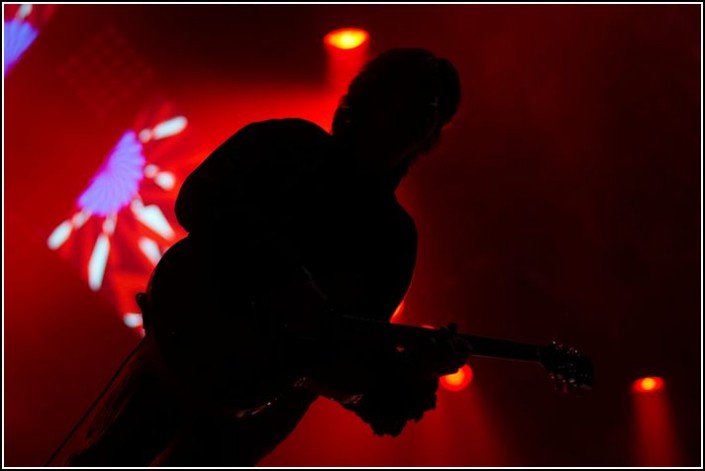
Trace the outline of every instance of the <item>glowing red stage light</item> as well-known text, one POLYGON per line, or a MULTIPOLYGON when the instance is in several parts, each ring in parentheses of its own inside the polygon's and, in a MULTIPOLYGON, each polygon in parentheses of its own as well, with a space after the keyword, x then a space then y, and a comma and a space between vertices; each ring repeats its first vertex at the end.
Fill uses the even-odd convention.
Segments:
POLYGON ((663 388, 664 382, 662 378, 658 377, 645 377, 634 381, 633 386, 633 390, 638 393, 649 393, 657 391, 663 388))
POLYGON ((454 392, 460 391, 466 388, 471 382, 474 375, 473 371, 469 365, 465 365, 455 373, 441 377, 440 384, 442 386, 447 390, 454 392))
POLYGON ((343 28, 331 32, 326 35, 324 39, 325 44, 339 49, 348 50, 357 48, 369 40, 369 34, 364 30, 356 28, 343 28))

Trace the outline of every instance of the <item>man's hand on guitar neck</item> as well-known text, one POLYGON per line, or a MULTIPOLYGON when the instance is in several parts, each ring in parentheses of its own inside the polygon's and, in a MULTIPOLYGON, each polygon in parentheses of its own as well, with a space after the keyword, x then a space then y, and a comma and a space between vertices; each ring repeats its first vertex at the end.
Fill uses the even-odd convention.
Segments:
POLYGON ((331 340, 313 344, 318 360, 301 385, 323 396, 338 402, 347 409, 357 414, 378 435, 398 436, 409 421, 420 421, 425 412, 435 408, 439 377, 455 372, 466 363, 471 347, 457 334, 455 325, 451 325, 433 332, 435 340, 430 348, 416 348, 411 342, 408 349, 395 346, 395 342, 380 340, 379 336, 371 332, 369 338, 352 334, 347 338, 340 331, 330 330, 331 340))

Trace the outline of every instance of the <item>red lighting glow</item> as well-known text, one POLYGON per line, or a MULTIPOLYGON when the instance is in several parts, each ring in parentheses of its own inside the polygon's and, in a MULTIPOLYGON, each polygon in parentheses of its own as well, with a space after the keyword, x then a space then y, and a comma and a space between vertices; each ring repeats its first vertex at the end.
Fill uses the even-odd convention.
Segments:
POLYGON ((633 390, 638 393, 651 393, 659 390, 663 388, 664 383, 662 378, 658 377, 646 377, 636 380, 633 384, 633 390))
POLYGON ((391 317, 390 322, 393 322, 398 321, 404 309, 404 301, 403 299, 394 312, 391 317))
POLYGON ((348 50, 357 48, 369 40, 369 34, 364 30, 356 28, 343 28, 331 32, 326 35, 324 39, 325 44, 339 49, 348 50))
POLYGON ((466 388, 471 382, 474 375, 473 371, 469 365, 465 365, 455 373, 441 377, 440 381, 440 385, 444 387, 446 390, 454 392, 460 391, 466 388))

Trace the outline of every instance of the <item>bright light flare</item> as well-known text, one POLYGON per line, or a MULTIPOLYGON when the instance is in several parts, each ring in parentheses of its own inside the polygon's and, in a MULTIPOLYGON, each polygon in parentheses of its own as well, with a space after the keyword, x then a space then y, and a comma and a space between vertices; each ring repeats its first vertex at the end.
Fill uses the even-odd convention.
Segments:
POLYGON ((331 32, 326 35, 324 39, 325 44, 338 49, 347 50, 358 48, 369 40, 369 34, 364 30, 357 28, 343 28, 331 32))
POLYGON ((471 383, 474 376, 473 371, 470 366, 466 364, 455 373, 443 376, 440 380, 440 385, 449 391, 456 392, 463 390, 471 383))
POLYGON ((650 393, 655 392, 663 388, 664 382, 662 378, 658 377, 646 377, 635 380, 632 387, 634 392, 639 393, 650 393))
POLYGON ((394 322, 398 321, 404 310, 404 301, 403 299, 392 315, 390 319, 390 322, 394 322))
POLYGON ((143 323, 142 319, 142 315, 139 313, 126 313, 123 317, 124 324, 132 328, 137 328, 142 327, 143 323))

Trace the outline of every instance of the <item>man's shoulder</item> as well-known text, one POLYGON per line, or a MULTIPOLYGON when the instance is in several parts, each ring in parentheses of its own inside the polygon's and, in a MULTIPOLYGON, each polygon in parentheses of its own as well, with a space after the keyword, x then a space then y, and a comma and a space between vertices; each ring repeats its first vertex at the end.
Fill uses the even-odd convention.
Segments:
POLYGON ((266 129, 270 129, 274 130, 279 129, 288 129, 292 128, 299 129, 304 129, 325 134, 328 134, 321 126, 311 121, 302 118, 290 117, 285 118, 274 118, 253 122, 243 127, 242 129, 257 129, 261 130, 266 129))
POLYGON ((243 127, 233 135, 231 139, 249 139, 266 140, 273 144, 284 141, 297 141, 301 142, 312 141, 327 141, 332 136, 320 126, 310 121, 300 118, 276 118, 251 123, 243 127))

